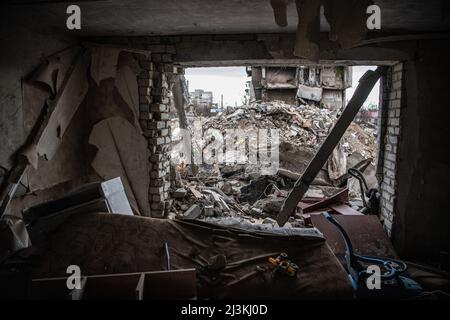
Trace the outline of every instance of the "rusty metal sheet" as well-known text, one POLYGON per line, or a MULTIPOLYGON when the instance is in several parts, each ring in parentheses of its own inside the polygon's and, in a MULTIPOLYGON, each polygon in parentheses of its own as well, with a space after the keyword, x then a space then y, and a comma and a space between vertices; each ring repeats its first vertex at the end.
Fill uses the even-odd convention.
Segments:
MULTIPOLYGON (((397 254, 394 249, 390 240, 384 230, 377 216, 371 215, 332 215, 343 227, 347 232, 352 242, 355 253, 365 255, 394 258, 398 258, 397 254)), ((328 244, 336 256, 343 256, 345 251, 344 241, 337 228, 333 225, 322 215, 311 215, 311 219, 314 226, 322 232, 325 237, 328 244)))
POLYGON ((336 205, 331 205, 330 208, 337 213, 343 215, 363 215, 362 213, 352 208, 345 204, 334 204, 336 205))
POLYGON ((329 197, 317 202, 310 205, 307 205, 302 208, 304 213, 310 213, 314 211, 318 211, 319 210, 328 208, 331 205, 337 204, 348 203, 348 190, 349 189, 345 188, 331 197, 329 197))

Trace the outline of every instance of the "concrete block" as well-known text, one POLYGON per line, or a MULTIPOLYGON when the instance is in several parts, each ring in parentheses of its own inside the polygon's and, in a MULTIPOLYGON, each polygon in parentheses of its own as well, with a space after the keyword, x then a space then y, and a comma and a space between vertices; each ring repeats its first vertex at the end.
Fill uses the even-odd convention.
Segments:
POLYGON ((201 209, 198 205, 194 204, 184 213, 183 218, 186 219, 194 219, 198 218, 201 214, 201 209))
POLYGON ((153 187, 159 187, 163 186, 165 182, 164 183, 164 179, 160 178, 158 178, 150 180, 150 186, 153 187))
POLYGON ((150 111, 153 112, 167 112, 169 111, 169 107, 168 106, 164 104, 159 104, 158 103, 150 105, 150 111))
POLYGON ((152 93, 152 89, 149 87, 144 87, 140 86, 142 87, 138 87, 138 91, 140 96, 150 96, 152 93))
MULTIPOLYGON (((152 114, 149 112, 140 111, 139 118, 141 120, 152 120, 152 114)), ((147 127, 147 126, 148 125, 144 126, 147 127)))
POLYGON ((179 188, 177 189, 173 192, 172 197, 176 199, 184 198, 186 196, 187 192, 187 190, 183 188, 179 188))
POLYGON ((164 192, 164 188, 162 187, 150 187, 149 192, 151 194, 160 194, 164 192))
POLYGON ((153 113, 153 118, 158 121, 168 121, 170 118, 169 113, 153 113))
POLYGON ((167 122, 168 121, 151 121, 149 125, 149 129, 166 129, 168 125, 167 122))

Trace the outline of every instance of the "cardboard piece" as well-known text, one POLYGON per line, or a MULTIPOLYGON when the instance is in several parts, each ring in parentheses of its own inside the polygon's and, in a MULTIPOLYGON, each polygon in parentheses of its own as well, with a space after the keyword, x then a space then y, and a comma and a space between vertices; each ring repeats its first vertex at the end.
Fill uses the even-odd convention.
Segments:
POLYGON ((118 69, 115 81, 115 85, 117 90, 122 98, 131 110, 134 116, 134 122, 135 126, 141 130, 139 123, 139 94, 136 74, 133 71, 129 66, 123 66, 118 69))
POLYGON ((49 160, 53 157, 62 141, 62 138, 71 120, 85 96, 88 90, 87 71, 90 59, 89 53, 85 51, 77 56, 73 70, 69 69, 61 88, 54 100, 50 109, 50 114, 44 125, 42 130, 38 136, 37 145, 37 153, 49 160))
POLYGON ((91 50, 92 59, 91 61, 90 72, 91 76, 99 87, 101 80, 109 78, 115 78, 116 74, 118 60, 120 49, 107 48, 103 47, 92 47, 91 50))
POLYGON ((129 122, 120 117, 113 117, 102 121, 95 125, 89 138, 89 143, 99 149, 91 165, 98 174, 105 180, 111 179, 120 176, 125 188, 125 190, 134 213, 146 216, 150 216, 150 208, 148 196, 149 192, 149 172, 147 156, 147 141, 129 122))

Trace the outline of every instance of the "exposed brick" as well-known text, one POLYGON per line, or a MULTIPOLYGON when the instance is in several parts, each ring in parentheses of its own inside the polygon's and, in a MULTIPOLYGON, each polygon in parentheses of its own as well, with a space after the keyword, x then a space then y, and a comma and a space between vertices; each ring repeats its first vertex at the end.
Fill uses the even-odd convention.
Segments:
POLYGON ((175 46, 173 45, 166 45, 166 53, 173 55, 171 54, 176 54, 176 50, 177 51, 175 46))
MULTIPOLYGON (((151 45, 147 45, 147 50, 151 51, 152 55, 154 53, 165 53, 166 51, 166 45, 162 44, 149 44, 151 45)), ((153 55, 152 56, 153 58, 153 55)))
POLYGON ((169 111, 169 107, 167 105, 163 104, 154 104, 150 105, 150 111, 153 112, 159 112, 159 113, 163 112, 167 112, 169 111))
POLYGON ((402 72, 403 70, 403 64, 401 63, 397 63, 397 64, 393 66, 393 72, 402 72))
POLYGON ((146 103, 151 104, 153 100, 153 99, 150 94, 141 94, 140 93, 139 98, 140 103, 146 103))
POLYGON ((142 113, 150 113, 150 104, 148 103, 140 103, 139 106, 139 111, 142 113))
POLYGON ((159 53, 152 53, 151 57, 153 62, 157 63, 162 62, 163 62, 163 54, 159 53))
POLYGON ((142 69, 149 70, 149 71, 154 69, 154 66, 152 62, 143 60, 140 60, 139 63, 139 65, 142 69))
POLYGON ((164 187, 162 186, 160 187, 150 187, 149 192, 151 194, 160 194, 160 193, 164 192, 164 187))
POLYGON ((181 42, 181 37, 179 36, 167 36, 169 37, 164 37, 164 42, 170 44, 178 43, 181 42))
POLYGON ((150 181, 150 186, 156 187, 160 187, 164 186, 164 179, 161 178, 157 179, 159 178, 155 178, 151 180, 150 181))
POLYGON ((151 94, 151 90, 153 90, 149 87, 138 87, 138 89, 139 95, 144 96, 150 96, 151 94))
POLYGON ((152 179, 157 178, 161 178, 165 176, 166 174, 166 172, 162 170, 153 170, 155 171, 151 171, 151 177, 152 179))
POLYGON ((161 95, 157 95, 159 96, 153 96, 153 102, 157 103, 168 104, 170 103, 169 98, 161 95))
POLYGON ((153 113, 153 115, 154 119, 159 120, 164 120, 166 121, 170 119, 169 113, 153 113))
POLYGON ((154 145, 160 145, 165 143, 165 138, 163 137, 159 137, 157 138, 152 138, 149 140, 149 144, 154 145))
POLYGON ((151 206, 151 209, 156 210, 164 210, 165 205, 164 202, 155 202, 157 203, 153 203, 151 206))
POLYGON ((157 44, 161 43, 161 37, 157 36, 150 36, 145 39, 146 43, 151 45, 152 44, 157 44))
POLYGON ((167 121, 154 121, 150 123, 148 127, 150 129, 164 129, 168 127, 167 121))
POLYGON ((147 78, 139 78, 138 81, 138 86, 143 87, 151 87, 153 85, 152 80, 153 79, 147 78))
POLYGON ((138 74, 137 78, 140 79, 151 79, 153 76, 153 72, 151 71, 142 71, 138 74))

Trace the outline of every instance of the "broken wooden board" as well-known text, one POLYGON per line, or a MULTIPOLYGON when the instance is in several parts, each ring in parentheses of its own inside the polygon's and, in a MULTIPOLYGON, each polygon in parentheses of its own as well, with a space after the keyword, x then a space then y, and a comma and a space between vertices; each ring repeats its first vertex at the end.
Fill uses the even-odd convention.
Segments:
POLYGON ((197 190, 194 186, 188 186, 189 189, 194 196, 198 199, 199 199, 203 198, 203 194, 197 190))
POLYGON ((89 137, 89 143, 99 149, 91 165, 94 169, 103 179, 108 180, 120 176, 123 183, 132 208, 135 213, 145 216, 150 216, 149 193, 149 174, 147 150, 147 141, 128 121, 120 117, 114 117, 102 121, 95 125, 89 137))
POLYGON ((331 197, 328 197, 324 199, 311 204, 303 204, 300 202, 302 208, 304 213, 310 213, 314 211, 323 210, 327 208, 332 205, 344 203, 348 203, 348 190, 349 189, 345 188, 331 197))
MULTIPOLYGON (((194 268, 169 271, 154 271, 137 273, 103 274, 83 277, 85 284, 81 286, 84 290, 77 300, 108 300, 112 299, 129 300, 152 300, 175 299, 195 299, 197 295, 197 273, 194 268)), ((68 289, 66 283, 68 278, 64 277, 48 278, 33 279, 30 284, 29 298, 40 300, 61 300, 72 299, 75 292, 68 289)))
POLYGON ((334 211, 339 214, 344 215, 363 215, 362 213, 356 210, 345 204, 334 204, 330 206, 330 209, 334 211))

